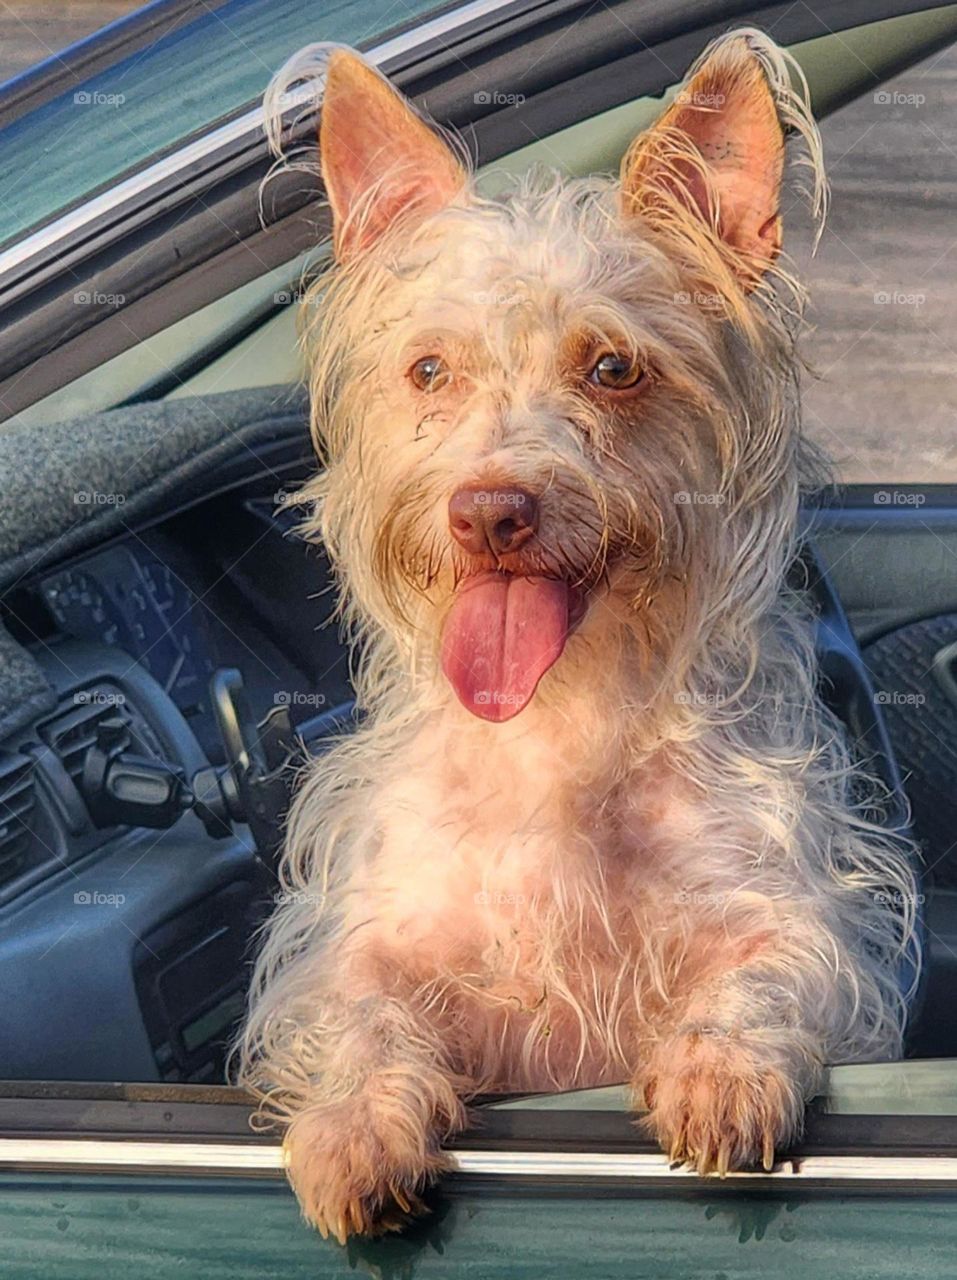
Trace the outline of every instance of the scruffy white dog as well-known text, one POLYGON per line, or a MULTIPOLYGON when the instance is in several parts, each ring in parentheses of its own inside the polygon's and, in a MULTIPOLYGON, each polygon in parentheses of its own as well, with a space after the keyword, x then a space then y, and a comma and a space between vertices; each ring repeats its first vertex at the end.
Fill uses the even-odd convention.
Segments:
MULTIPOLYGON (((289 1174, 307 1218, 336 1237, 399 1226, 444 1164, 442 1140, 466 1123, 465 1103, 478 1092, 563 1089, 629 1080, 644 1123, 671 1156, 705 1172, 773 1162, 775 1148, 794 1137, 825 1062, 887 1058, 900 1052, 906 1002, 898 976, 913 942, 914 885, 906 856, 851 801, 854 774, 838 727, 816 698, 811 620, 785 586, 808 451, 799 437, 793 328, 801 293, 779 262, 785 131, 801 142, 818 214, 825 200, 818 139, 799 72, 767 38, 746 30, 715 41, 656 124, 633 141, 617 180, 528 176, 495 201, 480 197, 455 149, 354 53, 328 49, 319 156, 334 223, 335 262, 305 306, 319 474, 312 527, 336 565, 355 638, 361 726, 310 767, 289 820, 284 902, 272 920, 256 972, 240 1075, 284 1121, 289 1174)), ((280 76, 280 90, 303 75, 293 65, 280 76)))

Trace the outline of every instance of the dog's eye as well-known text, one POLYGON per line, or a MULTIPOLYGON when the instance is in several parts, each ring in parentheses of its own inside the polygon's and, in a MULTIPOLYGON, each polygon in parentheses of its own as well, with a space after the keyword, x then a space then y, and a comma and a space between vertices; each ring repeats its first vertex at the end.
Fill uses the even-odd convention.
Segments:
POLYGON ((447 385, 453 379, 452 371, 445 362, 439 356, 427 356, 420 359, 412 366, 409 376, 416 387, 425 392, 434 392, 447 385))
POLYGON ((645 372, 631 357, 617 354, 605 354, 596 362, 588 376, 588 380, 593 384, 614 390, 624 390, 636 387, 641 381, 645 372))

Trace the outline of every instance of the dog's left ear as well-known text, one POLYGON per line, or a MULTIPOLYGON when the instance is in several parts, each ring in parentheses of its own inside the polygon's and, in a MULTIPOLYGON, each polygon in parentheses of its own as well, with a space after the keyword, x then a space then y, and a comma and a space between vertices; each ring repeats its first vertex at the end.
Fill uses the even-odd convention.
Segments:
POLYGON ((413 213, 425 216, 447 205, 465 187, 467 175, 450 148, 415 112, 409 103, 384 77, 349 50, 337 49, 329 59, 320 123, 320 160, 324 183, 333 214, 334 249, 341 261, 373 243, 399 216, 413 213))
POLYGON ((769 64, 782 56, 770 40, 751 32, 721 38, 703 56, 673 102, 653 126, 635 139, 621 166, 624 215, 649 217, 660 229, 687 233, 688 213, 712 231, 740 284, 750 291, 777 257, 781 247, 780 193, 785 147, 776 99, 768 75, 769 64))

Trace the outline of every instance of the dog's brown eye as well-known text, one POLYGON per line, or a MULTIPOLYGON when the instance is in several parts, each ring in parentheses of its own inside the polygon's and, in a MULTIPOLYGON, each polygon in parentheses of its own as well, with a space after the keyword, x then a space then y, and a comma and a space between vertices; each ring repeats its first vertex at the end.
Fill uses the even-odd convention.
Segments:
POLYGON ((613 390, 626 390, 637 386, 644 376, 642 368, 630 357, 616 354, 606 354, 597 361, 588 376, 591 383, 613 390))
POLYGON ((452 379, 452 373, 447 364, 439 356, 427 356, 417 361, 412 367, 409 375, 415 386, 424 392, 434 392, 447 385, 452 379))

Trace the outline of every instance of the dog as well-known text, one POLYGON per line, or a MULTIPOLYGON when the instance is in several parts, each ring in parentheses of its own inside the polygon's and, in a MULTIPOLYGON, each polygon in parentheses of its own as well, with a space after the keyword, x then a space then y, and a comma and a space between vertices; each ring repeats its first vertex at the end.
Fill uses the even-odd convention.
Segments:
MULTIPOLYGON (((283 1124, 287 1172, 307 1220, 336 1239, 399 1228, 423 1207, 422 1193, 450 1164, 442 1148, 478 1094, 629 1084, 640 1126, 701 1174, 764 1166, 797 1135, 826 1063, 894 1058, 901 1051, 907 1001, 901 965, 915 950, 915 885, 908 853, 855 797, 859 776, 838 724, 817 698, 812 616, 785 579, 796 552, 799 496, 818 471, 799 424, 797 333, 802 291, 781 256, 786 137, 798 146, 818 216, 827 200, 819 138, 797 66, 762 33, 737 30, 711 44, 656 122, 632 141, 617 179, 527 174, 493 199, 480 195, 457 143, 437 130, 354 52, 326 49, 319 156, 333 223, 334 264, 306 296, 304 331, 320 474, 308 487, 307 534, 321 541, 336 569, 353 644, 360 725, 308 768, 289 816, 281 898, 255 968, 239 1076, 283 1124)), ((314 50, 280 74, 277 92, 298 79, 314 50)))

